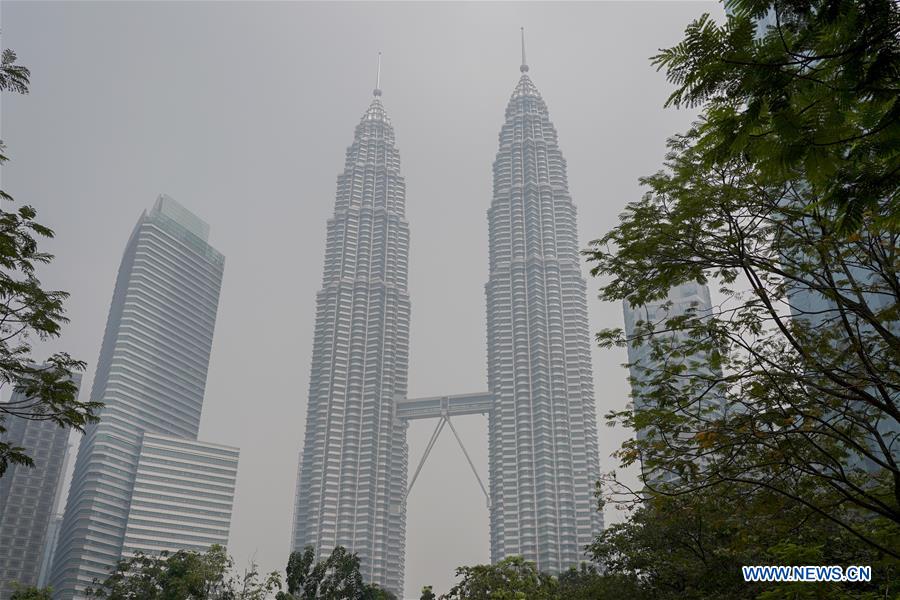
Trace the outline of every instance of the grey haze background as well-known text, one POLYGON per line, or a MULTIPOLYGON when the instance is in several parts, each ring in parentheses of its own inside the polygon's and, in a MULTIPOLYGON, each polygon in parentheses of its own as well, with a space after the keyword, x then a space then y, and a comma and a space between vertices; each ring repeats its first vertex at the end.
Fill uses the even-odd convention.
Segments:
MULTIPOLYGON (((82 393, 89 393, 119 260, 135 221, 165 191, 210 223, 210 243, 226 255, 226 268, 201 426, 201 438, 242 448, 230 549, 240 566, 253 559, 265 570, 282 569, 288 555, 297 458, 303 433, 316 290, 320 287, 326 222, 333 209, 336 179, 355 125, 371 99, 377 50, 384 51, 383 100, 397 130, 411 227, 410 290, 412 301, 410 394, 419 396, 486 389, 484 284, 487 279, 487 211, 491 196, 491 170, 504 108, 519 76, 519 26, 526 26, 530 73, 550 108, 568 164, 570 188, 578 205, 581 246, 611 228, 625 204, 642 194, 636 178, 659 169, 666 137, 687 127, 694 114, 661 108, 671 88, 647 57, 681 39, 684 25, 706 10, 720 17, 722 7, 711 2, 427 3, 2 2, 3 47, 14 48, 33 74, 30 96, 3 98, 2 131, 11 161, 4 169, 3 189, 39 209, 39 221, 56 229, 58 237, 46 247, 58 257, 41 275, 48 286, 72 292, 67 311, 73 322, 47 350, 64 349, 89 362, 82 393)), ((488 516, 483 497, 451 435, 443 435, 412 492, 408 512, 406 593, 411 597, 426 582, 445 592, 458 565, 489 561, 488 516)), ((603 414, 628 402, 624 350, 593 353, 602 469, 615 468, 609 457, 628 433, 603 426, 603 414)), ((484 478, 487 472, 487 419, 475 416, 455 420, 484 478)), ((622 306, 596 301, 597 280, 589 280, 591 329, 622 325, 622 306)), ((409 432, 411 469, 420 457, 434 424, 416 421, 409 432)), ((607 524, 622 517, 609 507, 607 524)))

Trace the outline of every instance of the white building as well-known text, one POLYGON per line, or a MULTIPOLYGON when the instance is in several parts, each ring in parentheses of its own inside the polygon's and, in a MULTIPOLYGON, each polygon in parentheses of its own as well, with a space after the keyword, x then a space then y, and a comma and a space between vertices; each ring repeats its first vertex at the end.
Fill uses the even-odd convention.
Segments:
POLYGON ((523 46, 521 76, 508 104, 499 137, 500 146, 493 167, 493 198, 489 212, 489 280, 486 285, 489 388, 495 402, 489 420, 491 558, 495 562, 513 554, 535 562, 541 571, 557 573, 586 560, 584 549, 604 527, 593 493, 600 474, 585 281, 581 269, 575 205, 568 189, 566 165, 545 103, 529 76, 523 46))
POLYGON ((204 551, 213 545, 227 546, 229 534, 239 455, 239 449, 175 437, 144 433, 133 489, 122 551, 123 558, 139 553, 154 554, 184 550, 204 551))
POLYGON ((523 73, 508 106, 494 169, 494 199, 488 214, 490 229, 490 279, 487 285, 489 391, 414 399, 406 398, 410 309, 407 285, 409 232, 405 214, 405 190, 392 128, 380 100, 380 89, 357 127, 338 185, 334 216, 328 222, 323 288, 318 296, 305 440, 300 459, 294 529, 294 550, 312 545, 320 556, 340 545, 359 555, 364 579, 402 595, 407 484, 406 422, 413 419, 439 419, 416 475, 446 423, 456 436, 450 417, 467 414, 489 414, 491 559, 521 554, 547 572, 560 572, 585 560, 584 549, 603 527, 593 494, 600 475, 585 282, 582 276, 574 204, 568 192, 565 165, 546 107, 522 65, 523 73))
POLYGON ((393 130, 376 87, 374 99, 356 127, 353 143, 347 150, 344 171, 338 177, 334 216, 328 220, 323 285, 318 294, 305 435, 297 489, 293 547, 298 551, 311 544, 319 555, 327 555, 338 545, 360 555, 363 578, 402 596, 405 547, 405 498, 407 474, 406 423, 394 417, 394 398, 406 395, 407 382, 410 306, 407 285, 409 230, 405 215, 405 186, 393 130))
MULTIPOLYGON (((158 434, 194 442, 197 438, 225 258, 207 243, 209 226, 168 196, 160 196, 151 211, 142 214, 127 244, 119 270, 90 398, 104 403, 99 423, 89 427, 81 440, 50 581, 57 599, 81 599, 95 578, 104 580, 121 556, 145 434, 158 434)), ((190 547, 193 543, 181 543, 178 547, 190 547)))
MULTIPOLYGON (((698 282, 690 282, 670 288, 666 297, 637 307, 623 301, 625 329, 626 336, 632 340, 627 347, 632 386, 633 410, 640 411, 651 407, 644 395, 652 392, 646 383, 660 372, 678 373, 678 385, 688 393, 695 393, 697 386, 691 387, 697 377, 703 377, 707 382, 720 381, 723 376, 720 368, 710 365, 709 352, 698 352, 688 356, 667 356, 664 361, 653 355, 653 346, 650 338, 633 339, 638 330, 652 329, 654 338, 672 341, 685 340, 686 333, 672 329, 667 321, 681 317, 700 318, 711 313, 712 305, 708 286, 698 282)), ((691 408, 697 411, 703 411, 710 417, 722 417, 726 408, 721 384, 708 388, 701 386, 705 395, 691 398, 691 408)), ((656 483, 674 481, 674 474, 670 472, 644 470, 643 477, 656 483)), ((637 439, 644 439, 652 432, 642 429, 636 432, 637 439)))

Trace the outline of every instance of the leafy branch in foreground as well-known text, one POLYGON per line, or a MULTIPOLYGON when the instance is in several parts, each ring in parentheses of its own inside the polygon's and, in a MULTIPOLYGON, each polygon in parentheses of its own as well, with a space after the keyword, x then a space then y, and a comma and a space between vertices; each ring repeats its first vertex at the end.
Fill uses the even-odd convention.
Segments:
POLYGON ((14 583, 12 588, 14 588, 9 600, 52 600, 52 591, 50 587, 43 588, 39 588, 32 586, 27 587, 23 586, 19 586, 14 583))
MULTIPOLYGON (((83 370, 86 364, 65 353, 54 354, 41 365, 36 365, 32 355, 32 341, 58 337, 64 324, 68 322, 64 309, 64 301, 69 297, 66 292, 44 290, 36 274, 36 267, 51 263, 53 256, 38 249, 38 238, 53 238, 54 231, 35 221, 36 211, 27 204, 12 212, 0 210, 0 390, 7 386, 21 392, 16 401, 0 404, 0 438, 6 430, 2 423, 8 418, 21 418, 54 421, 62 427, 72 427, 81 431, 86 424, 96 421, 100 403, 78 401, 78 386, 72 379, 74 374, 83 370)), ((27 94, 30 73, 26 67, 15 64, 16 54, 7 48, 0 57, 0 90, 27 94)), ((25 449, 6 442, 0 442, 0 477, 10 464, 34 464, 25 449)), ((12 202, 12 197, 0 190, 0 202, 12 202)), ((0 166, 8 160, 0 141, 0 166)))
POLYGON ((95 581, 95 585, 86 592, 88 597, 103 598, 110 600, 167 600, 171 599, 194 600, 265 600, 281 587, 281 579, 277 571, 262 577, 255 564, 242 573, 235 573, 233 561, 222 546, 214 545, 205 553, 182 550, 173 554, 147 555, 139 553, 131 558, 121 560, 107 579, 102 582, 95 581))
POLYGON ((633 393, 645 410, 613 413, 609 417, 648 435, 626 443, 618 455, 626 465, 640 460, 648 471, 666 472, 675 483, 656 492, 674 494, 730 482, 773 490, 822 514, 886 552, 897 554, 896 539, 891 548, 864 533, 857 525, 861 518, 878 516, 900 527, 900 469, 897 462, 900 428, 900 339, 898 234, 880 227, 878 219, 864 219, 852 240, 837 233, 838 209, 823 210, 803 181, 772 187, 746 159, 738 158, 712 169, 702 165, 702 135, 696 128, 670 141, 667 170, 642 180, 652 190, 639 202, 629 205, 618 227, 593 244, 588 256, 595 264, 593 273, 613 278, 600 297, 640 305, 665 296, 670 287, 693 281, 717 283, 722 301, 711 313, 681 315, 656 323, 642 323, 628 339, 621 330, 606 330, 597 335, 602 345, 647 345, 648 364, 634 365, 643 374, 633 393), (713 370, 691 364, 695 357, 709 357, 713 370))
POLYGON ((892 0, 725 0, 732 16, 720 26, 706 14, 688 27, 683 42, 662 51, 652 60, 677 87, 667 102, 676 106, 702 106, 705 120, 699 130, 699 144, 705 149, 700 158, 707 168, 744 155, 770 184, 804 180, 811 187, 811 194, 819 206, 836 208, 835 225, 841 234, 856 231, 866 214, 885 227, 900 228, 900 5, 892 0))
MULTIPOLYGON (((657 600, 714 599, 746 600, 811 598, 873 600, 895 596, 900 578, 900 561, 884 555, 816 513, 766 489, 749 490, 740 485, 727 485, 709 494, 704 490, 675 497, 651 494, 629 514, 628 521, 610 526, 598 536, 589 551, 594 560, 605 565, 605 576, 609 581, 629 582, 639 591, 609 597, 650 598, 657 600), (789 583, 748 583, 743 580, 742 565, 798 565, 824 564, 835 565, 869 565, 873 568, 872 582, 818 585, 789 583)), ((884 524, 873 520, 863 525, 873 531, 884 524)))
POLYGON ((276 600, 396 600, 394 594, 375 585, 364 583, 360 570, 360 561, 356 554, 349 553, 343 546, 336 547, 329 556, 317 561, 314 548, 308 545, 302 552, 296 551, 291 553, 286 570, 286 590, 278 593, 276 600))
POLYGON ((539 600, 557 600, 557 579, 538 571, 535 564, 525 560, 519 556, 511 556, 493 565, 460 566, 455 574, 463 579, 446 594, 441 596, 441 600, 476 600, 482 598, 488 598, 500 600, 516 600, 520 599, 539 600))
MULTIPOLYGON (((601 573, 595 566, 583 563, 578 567, 573 567, 557 576, 539 572, 535 564, 517 556, 511 556, 495 564, 458 567, 456 574, 462 579, 445 594, 440 596, 440 600, 618 600, 625 598, 640 600, 651 597, 643 594, 635 578, 601 573)), ((421 600, 435 600, 435 595, 427 585, 423 590, 421 600)))
POLYGON ((640 462, 647 473, 644 490, 628 490, 612 479, 612 497, 638 505, 649 495, 680 496, 737 487, 748 493, 766 490, 826 520, 886 556, 900 557, 900 266, 897 192, 900 187, 900 59, 898 6, 895 2, 834 0, 799 2, 736 0, 728 3, 735 14, 721 27, 705 16, 688 26, 685 41, 654 58, 678 87, 669 103, 702 106, 701 118, 688 131, 669 140, 664 170, 640 180, 649 190, 642 200, 629 204, 617 227, 593 243, 587 253, 594 275, 610 278, 599 297, 640 306, 666 298, 671 288, 696 281, 717 289, 719 300, 712 310, 662 318, 659 322, 640 322, 629 337, 617 328, 599 332, 600 345, 644 347, 643 363, 633 365, 632 394, 641 410, 613 412, 608 418, 646 434, 625 443, 618 455, 624 465, 640 462))

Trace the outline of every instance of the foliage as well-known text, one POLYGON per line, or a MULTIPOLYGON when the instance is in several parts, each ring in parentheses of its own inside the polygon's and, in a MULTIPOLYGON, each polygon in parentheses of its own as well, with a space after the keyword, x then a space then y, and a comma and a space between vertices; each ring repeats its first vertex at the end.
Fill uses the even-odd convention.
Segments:
POLYGON ((534 563, 525 560, 519 556, 512 556, 492 565, 465 566, 457 568, 456 575, 463 578, 448 593, 441 596, 442 600, 555 600, 557 583, 555 579, 538 571, 534 563))
MULTIPOLYGON (((641 600, 652 597, 645 594, 633 575, 614 574, 610 575, 600 573, 593 565, 582 564, 578 569, 574 567, 557 577, 538 572, 534 564, 519 557, 510 557, 493 565, 479 565, 472 567, 459 567, 456 574, 464 578, 446 594, 441 596, 442 600, 617 600, 624 598, 641 600)), ((421 600, 436 600, 431 588, 427 585, 423 590, 421 600)))
POLYGON ((896 2, 835 0, 791 1, 731 0, 728 22, 718 26, 706 14, 688 27, 684 41, 653 58, 677 87, 668 104, 702 108, 700 119, 688 131, 669 140, 664 170, 640 180, 650 191, 627 207, 616 228, 591 244, 592 275, 608 278, 600 298, 637 307, 655 304, 628 336, 618 328, 598 333, 600 345, 632 347, 632 393, 635 409, 613 412, 608 417, 639 432, 617 452, 623 465, 641 464, 643 489, 630 490, 610 474, 605 493, 631 510, 630 519, 602 532, 589 551, 606 569, 603 580, 637 585, 640 592, 620 595, 656 598, 884 598, 896 595, 900 532, 900 471, 897 464, 900 429, 900 259, 898 255, 900 167, 900 13, 896 2), (756 564, 871 564, 877 576, 872 584, 813 586, 744 583, 739 567, 756 564), (711 310, 670 311, 680 285, 709 284, 719 295, 711 310))
POLYGON ((422 588, 420 600, 437 600, 437 598, 433 591, 432 586, 425 586, 422 588))
POLYGON ((33 586, 25 587, 21 587, 14 584, 14 590, 8 600, 52 600, 52 591, 50 587, 38 588, 33 586))
POLYGON ((676 497, 650 494, 642 505, 632 512, 627 522, 611 526, 599 535, 589 550, 594 560, 606 565, 606 577, 636 583, 641 592, 629 597, 663 599, 699 599, 854 598, 861 599, 894 597, 900 584, 900 562, 874 549, 832 522, 778 494, 762 489, 749 493, 741 486, 732 485, 710 492, 706 490, 676 497), (830 584, 826 586, 743 582, 741 567, 745 565, 872 565, 873 583, 830 584))
POLYGON ((260 573, 256 564, 252 563, 242 574, 232 576, 227 585, 228 592, 222 600, 266 600, 283 588, 279 572, 272 572, 264 576, 260 573))
POLYGON ((17 56, 13 50, 9 49, 4 49, 0 58, 0 90, 5 91, 10 91, 20 94, 27 94, 29 90, 30 72, 28 68, 21 65, 16 64, 17 56))
MULTIPOLYGON (((687 41, 658 59, 685 88, 672 101, 694 99, 708 103, 702 121, 669 141, 665 170, 641 180, 650 189, 642 200, 629 204, 617 227, 591 244, 592 275, 610 278, 600 298, 640 306, 665 299, 672 287, 696 282, 715 285, 722 300, 710 311, 693 311, 638 323, 631 337, 616 328, 598 333, 601 345, 643 347, 649 360, 636 362, 632 391, 638 411, 616 411, 608 417, 643 434, 625 443, 618 454, 623 465, 642 464, 646 490, 628 490, 612 478, 606 492, 623 502, 641 503, 647 490, 672 496, 738 484, 746 490, 767 489, 831 522, 886 555, 900 556, 900 469, 897 462, 900 431, 900 260, 897 229, 888 228, 895 202, 889 195, 869 198, 851 236, 841 233, 852 205, 835 201, 810 172, 792 168, 774 176, 758 143, 746 141, 740 153, 721 153, 714 140, 724 135, 718 87, 705 88, 711 67, 693 63, 688 56, 730 55, 739 41, 750 35, 745 16, 734 19, 721 31, 706 18, 689 27, 687 41)), ((868 10, 849 2, 815 3, 818 13, 774 3, 777 20, 791 31, 787 44, 811 34, 800 27, 819 27, 829 5, 843 6, 828 35, 849 37, 844 16, 868 10)), ((754 65, 754 53, 741 63, 722 66, 736 90, 744 90, 741 68, 749 81, 768 70, 754 65)), ((781 44, 778 29, 770 29, 766 37, 752 44, 755 52, 772 51, 781 44)), ((856 40, 859 45, 882 43, 876 31, 870 38, 856 40)), ((790 83, 782 81, 787 102, 794 97, 790 83)), ((863 168, 850 159, 840 168, 863 168)), ((828 59, 819 54, 811 70, 828 59)), ((740 9, 760 2, 735 2, 740 9)))
MULTIPOLYGON (((55 232, 35 221, 36 211, 27 205, 10 212, 0 210, 0 390, 7 386, 24 392, 21 401, 0 404, 0 438, 6 430, 2 424, 7 417, 54 421, 62 427, 71 427, 82 430, 85 425, 96 420, 95 412, 102 406, 94 402, 78 402, 77 385, 71 381, 72 374, 83 370, 86 363, 74 359, 66 353, 58 353, 50 357, 43 366, 35 366, 32 354, 32 341, 58 337, 62 327, 67 321, 63 305, 68 296, 67 292, 44 290, 36 274, 36 266, 51 263, 53 256, 38 249, 38 238, 52 238, 55 232)), ((30 73, 26 67, 15 64, 16 54, 7 48, 0 57, 0 90, 27 94, 30 73)), ((10 464, 34 465, 24 448, 0 440, 0 477, 10 464)), ((0 202, 12 202, 12 197, 0 190, 0 202)), ((0 141, 0 166, 7 161, 0 141)))
POLYGON ((222 546, 214 545, 205 553, 189 551, 180 551, 170 555, 166 553, 154 557, 138 553, 135 557, 121 560, 107 579, 101 583, 95 581, 95 586, 87 591, 87 596, 112 600, 264 600, 281 587, 280 575, 274 572, 262 578, 254 564, 242 574, 233 573, 233 562, 222 546))
POLYGON ((396 596, 391 592, 382 588, 375 584, 370 584, 365 587, 362 596, 363 600, 397 600, 396 596))
POLYGON ((578 568, 573 567, 559 576, 559 583, 557 593, 558 600, 614 600, 626 598, 630 600, 641 600, 651 598, 645 594, 638 584, 636 578, 630 575, 610 574, 600 574, 593 565, 583 564, 578 568))
POLYGON ((336 547, 326 559, 317 562, 314 547, 308 546, 301 552, 291 552, 286 569, 286 582, 287 591, 278 592, 277 600, 397 600, 392 593, 375 585, 364 584, 360 570, 360 562, 358 557, 340 546, 336 547))
POLYGON ((835 226, 845 233, 857 229, 866 215, 877 216, 876 223, 897 230, 900 221, 900 7, 894 0, 725 0, 731 16, 720 26, 705 14, 688 27, 683 41, 653 57, 656 65, 667 70, 668 79, 677 86, 667 103, 676 106, 700 106, 704 108, 698 143, 703 167, 708 169, 741 157, 755 167, 769 186, 804 180, 811 187, 811 196, 821 209, 837 207, 835 226))

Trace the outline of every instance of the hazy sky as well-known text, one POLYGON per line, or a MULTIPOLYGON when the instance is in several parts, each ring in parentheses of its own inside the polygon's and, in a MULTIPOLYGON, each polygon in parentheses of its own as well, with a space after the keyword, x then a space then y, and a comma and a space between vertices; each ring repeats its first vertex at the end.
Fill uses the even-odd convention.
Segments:
MULTIPOLYGON (((519 26, 526 27, 529 72, 548 104, 568 166, 570 188, 578 207, 581 246, 612 228, 625 204, 642 194, 636 178, 659 169, 666 137, 685 128, 694 114, 661 107, 671 88, 647 60, 658 49, 678 42, 688 21, 706 11, 721 16, 721 6, 708 2, 494 3, 2 2, 3 46, 13 48, 33 73, 30 96, 3 98, 2 133, 11 161, 3 170, 3 189, 38 209, 40 220, 58 232, 47 248, 58 257, 41 275, 47 286, 72 292, 67 311, 73 322, 48 350, 63 349, 89 362, 82 395, 89 393, 119 261, 136 218, 164 191, 211 224, 210 242, 227 257, 201 427, 201 440, 240 446, 241 457, 230 548, 240 566, 253 558, 266 570, 282 569, 288 556, 298 450, 303 436, 316 290, 320 287, 326 222, 333 209, 336 180, 355 126, 371 99, 377 51, 383 51, 382 99, 394 124, 407 186, 407 212, 411 230, 409 287, 412 301, 410 392, 412 397, 486 390, 484 283, 488 275, 486 211, 491 201, 491 171, 506 103, 519 75, 519 26)), ((452 436, 444 432, 409 499, 405 594, 411 598, 426 582, 445 592, 458 565, 489 561, 488 516, 483 496, 452 436)), ((605 427, 602 414, 626 405, 625 351, 593 350, 602 469, 616 467, 610 457, 627 433, 605 427)), ((484 479, 487 474, 487 419, 472 415, 455 421, 484 479)), ((597 280, 590 280, 589 309, 592 329, 623 324, 621 307, 596 300, 597 280)), ((411 470, 417 463, 435 423, 417 420, 409 431, 411 470)), ((607 523, 620 518, 609 508, 607 523)))

